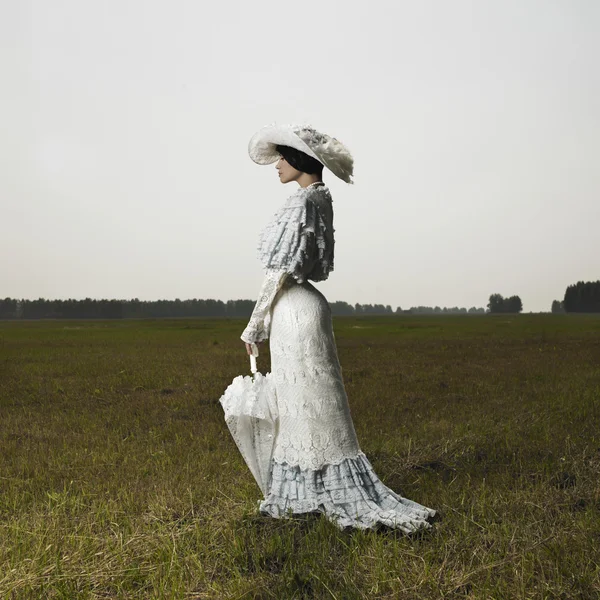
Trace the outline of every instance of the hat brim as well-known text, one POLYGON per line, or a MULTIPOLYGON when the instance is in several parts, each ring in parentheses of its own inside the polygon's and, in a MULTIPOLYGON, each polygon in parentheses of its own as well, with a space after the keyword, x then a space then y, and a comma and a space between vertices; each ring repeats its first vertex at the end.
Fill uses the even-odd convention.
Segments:
POLYGON ((276 162, 281 156, 277 150, 277 145, 288 146, 303 152, 317 161, 332 172, 337 177, 348 183, 353 183, 353 159, 347 148, 336 139, 324 134, 317 132, 309 126, 279 125, 273 124, 260 129, 251 139, 248 148, 249 155, 255 163, 264 165, 276 162))
POLYGON ((252 160, 256 163, 262 165, 272 164, 278 160, 281 156, 276 148, 279 145, 291 147, 305 153, 321 163, 324 164, 316 155, 306 143, 301 140, 291 128, 285 126, 269 125, 258 131, 251 139, 248 146, 248 152, 252 160))

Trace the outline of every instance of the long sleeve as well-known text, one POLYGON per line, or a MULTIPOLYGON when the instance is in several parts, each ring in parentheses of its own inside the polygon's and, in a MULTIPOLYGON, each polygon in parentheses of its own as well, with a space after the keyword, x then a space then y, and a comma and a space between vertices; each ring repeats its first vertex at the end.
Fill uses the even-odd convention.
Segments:
POLYGON ((270 312, 273 301, 277 293, 282 286, 286 278, 290 275, 287 270, 267 269, 256 304, 247 326, 241 336, 242 340, 248 343, 253 343, 263 341, 269 337, 270 321, 270 312))

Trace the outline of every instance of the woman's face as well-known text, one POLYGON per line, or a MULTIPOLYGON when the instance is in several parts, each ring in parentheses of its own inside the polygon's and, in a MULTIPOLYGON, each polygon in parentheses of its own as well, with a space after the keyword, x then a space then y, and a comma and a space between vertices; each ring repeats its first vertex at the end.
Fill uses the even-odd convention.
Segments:
POLYGON ((276 164, 276 168, 278 172, 281 183, 287 183, 291 181, 295 181, 301 176, 302 172, 292 167, 282 156, 276 164))

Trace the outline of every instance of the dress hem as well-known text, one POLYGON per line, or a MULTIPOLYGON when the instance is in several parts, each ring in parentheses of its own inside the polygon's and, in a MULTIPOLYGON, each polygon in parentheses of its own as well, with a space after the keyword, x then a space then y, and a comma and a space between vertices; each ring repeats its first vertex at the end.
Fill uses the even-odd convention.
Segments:
POLYGON ((381 482, 363 451, 355 458, 346 458, 336 464, 327 464, 318 469, 305 469, 272 460, 272 476, 268 494, 259 504, 259 513, 276 518, 284 518, 306 513, 322 513, 340 528, 374 529, 382 525, 399 529, 406 533, 431 528, 430 520, 435 516, 436 511, 400 496, 381 482))

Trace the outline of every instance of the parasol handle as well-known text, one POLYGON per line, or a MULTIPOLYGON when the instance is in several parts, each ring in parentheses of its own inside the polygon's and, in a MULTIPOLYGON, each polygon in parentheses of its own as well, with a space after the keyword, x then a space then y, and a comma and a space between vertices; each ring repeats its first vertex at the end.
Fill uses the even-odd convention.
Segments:
POLYGON ((251 349, 252 353, 250 356, 250 369, 253 375, 257 372, 257 365, 256 358, 257 358, 259 354, 258 347, 255 342, 251 344, 251 349))

